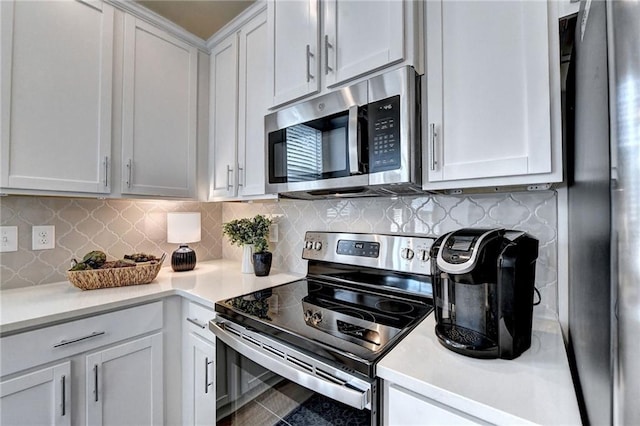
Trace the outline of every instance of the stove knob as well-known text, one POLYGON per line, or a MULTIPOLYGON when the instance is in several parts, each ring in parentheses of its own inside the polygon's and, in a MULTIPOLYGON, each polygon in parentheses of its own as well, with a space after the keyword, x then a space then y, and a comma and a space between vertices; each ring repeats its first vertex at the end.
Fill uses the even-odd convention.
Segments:
POLYGON ((316 241, 313 245, 314 250, 319 251, 322 249, 322 242, 316 241))
POLYGON ((312 314, 311 310, 306 310, 304 313, 304 318, 305 322, 310 322, 312 319, 312 314))
POLYGON ((419 253, 419 259, 424 262, 424 261, 428 261, 430 259, 429 252, 428 250, 420 250, 419 253))
POLYGON ((401 258, 409 260, 413 259, 414 255, 414 251, 412 249, 408 248, 403 248, 401 251, 401 258))
POLYGON ((313 247, 313 242, 311 241, 306 241, 305 244, 305 249, 311 250, 313 247))
POLYGON ((313 325, 316 325, 322 322, 322 316, 321 312, 314 312, 312 316, 311 321, 313 325))

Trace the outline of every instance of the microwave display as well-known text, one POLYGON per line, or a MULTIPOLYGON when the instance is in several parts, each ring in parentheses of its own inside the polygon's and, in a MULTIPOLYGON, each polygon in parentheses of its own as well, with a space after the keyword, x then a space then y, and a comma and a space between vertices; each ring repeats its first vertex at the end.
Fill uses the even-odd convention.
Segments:
POLYGON ((400 134, 400 96, 394 96, 389 98, 374 102, 368 105, 368 114, 370 142, 369 157, 370 173, 399 169, 401 165, 400 134))

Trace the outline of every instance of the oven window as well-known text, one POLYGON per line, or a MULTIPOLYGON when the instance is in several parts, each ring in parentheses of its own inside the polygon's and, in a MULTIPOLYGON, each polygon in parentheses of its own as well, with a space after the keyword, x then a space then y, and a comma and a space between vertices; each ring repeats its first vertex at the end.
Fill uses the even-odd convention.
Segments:
POLYGON ((216 409, 217 425, 267 426, 272 425, 284 426, 331 425, 339 424, 372 425, 371 411, 367 410, 358 410, 310 390, 277 375, 236 352, 216 338, 216 356, 218 364, 216 382, 217 405, 216 409))
POLYGON ((348 152, 349 147, 348 134, 348 111, 330 116, 293 126, 269 134, 269 183, 301 182, 348 176, 350 172, 348 152))

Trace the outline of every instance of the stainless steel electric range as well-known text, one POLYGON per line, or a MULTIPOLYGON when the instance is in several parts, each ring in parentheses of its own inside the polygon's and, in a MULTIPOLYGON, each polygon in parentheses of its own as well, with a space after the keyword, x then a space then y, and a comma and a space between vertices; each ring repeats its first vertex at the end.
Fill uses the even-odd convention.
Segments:
MULTIPOLYGON (((264 390, 277 391, 296 401, 292 411, 276 414, 271 424, 304 424, 313 421, 309 416, 331 416, 329 406, 336 406, 340 416, 354 416, 355 424, 378 424, 380 417, 380 398, 376 376, 376 363, 433 310, 429 249, 435 239, 419 236, 318 232, 306 232, 302 257, 308 260, 307 278, 215 303, 216 318, 210 322, 210 328, 217 338, 217 359, 227 367, 217 369, 225 376, 217 380, 220 421, 225 424, 240 423, 239 411, 252 404, 265 405, 259 402, 264 390), (303 391, 289 391, 288 385, 300 386, 303 391), (307 400, 311 408, 305 411, 307 400), (314 402, 320 409, 313 409, 314 402)), ((331 424, 331 419, 324 417, 322 421, 331 424)))

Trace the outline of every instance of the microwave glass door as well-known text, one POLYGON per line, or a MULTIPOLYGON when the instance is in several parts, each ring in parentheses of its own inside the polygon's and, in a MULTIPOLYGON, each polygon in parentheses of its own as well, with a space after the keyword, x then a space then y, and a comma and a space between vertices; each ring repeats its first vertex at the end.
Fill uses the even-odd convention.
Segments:
MULTIPOLYGON (((336 114, 282 129, 269 134, 269 183, 304 182, 349 176, 351 168, 349 162, 349 111, 344 111, 336 114)), ((367 128, 359 123, 358 128, 367 128)))

